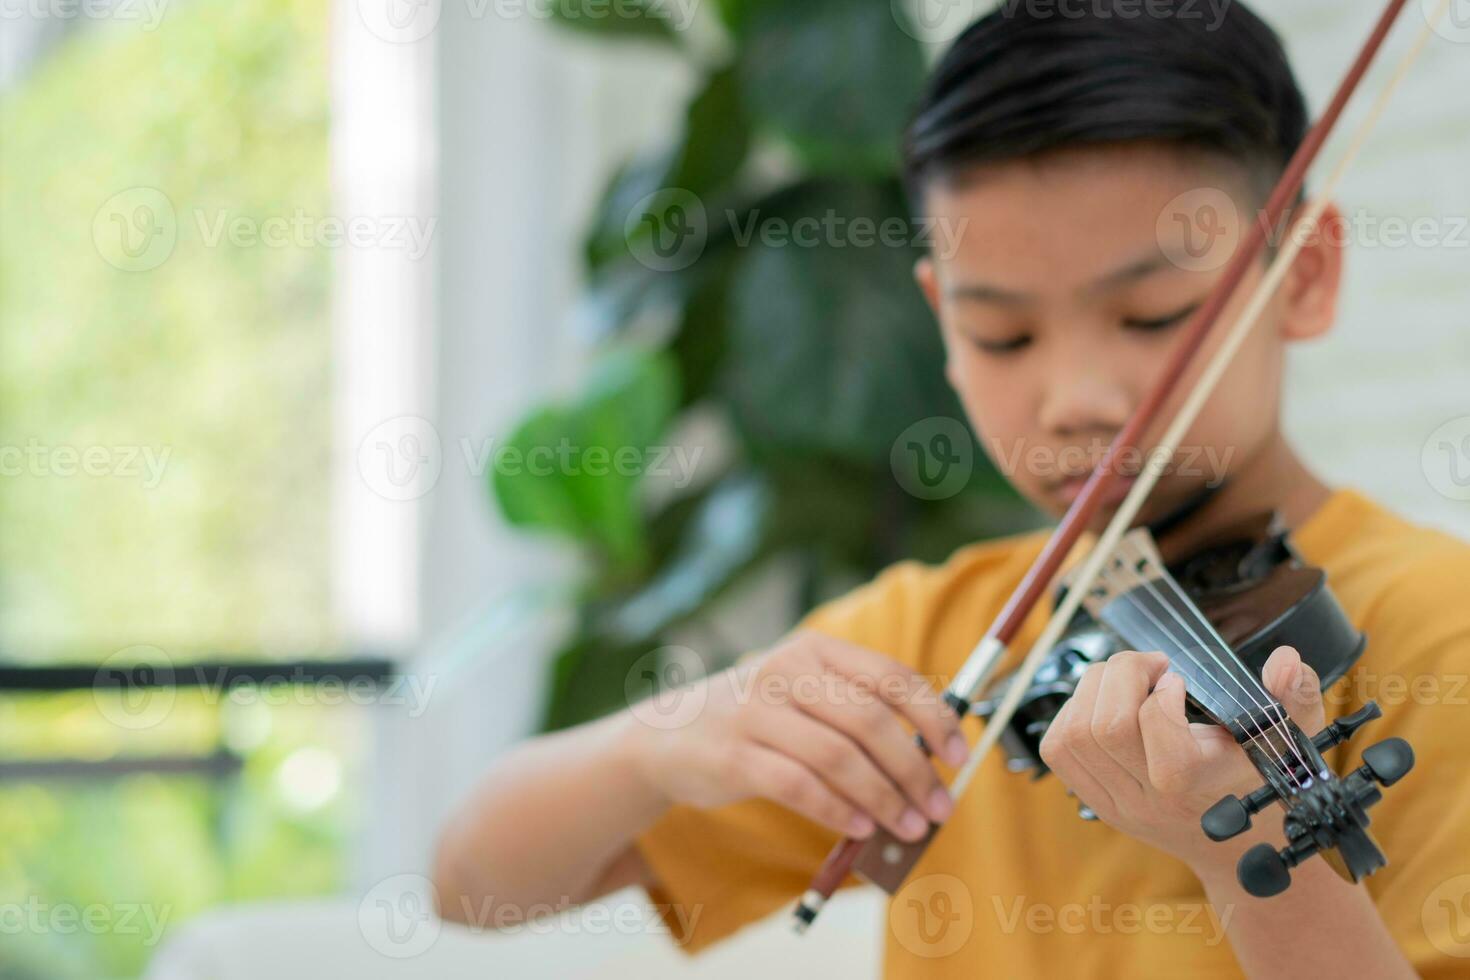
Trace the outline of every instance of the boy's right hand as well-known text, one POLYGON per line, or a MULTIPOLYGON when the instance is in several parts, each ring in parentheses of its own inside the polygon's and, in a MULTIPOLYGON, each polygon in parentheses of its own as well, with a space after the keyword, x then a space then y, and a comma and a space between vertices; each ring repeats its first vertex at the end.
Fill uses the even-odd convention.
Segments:
POLYGON ((714 807, 754 797, 767 798, 847 836, 867 837, 878 823, 907 842, 922 839, 930 823, 947 819, 954 805, 930 761, 915 743, 914 730, 951 766, 960 766, 969 752, 954 713, 919 673, 879 653, 814 631, 794 632, 770 650, 698 682, 689 693, 700 708, 678 727, 642 724, 638 705, 631 711, 636 764, 642 778, 667 802, 714 807))

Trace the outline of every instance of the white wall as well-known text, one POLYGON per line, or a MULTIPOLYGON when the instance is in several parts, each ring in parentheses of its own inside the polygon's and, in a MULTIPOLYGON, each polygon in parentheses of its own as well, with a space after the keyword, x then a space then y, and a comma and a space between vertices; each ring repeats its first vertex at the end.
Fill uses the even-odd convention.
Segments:
POLYGON ((411 651, 422 683, 433 685, 429 711, 414 718, 399 705, 378 708, 371 791, 358 878, 365 885, 427 865, 436 828, 494 754, 531 731, 538 717, 558 622, 546 618, 517 633, 498 618, 496 600, 531 582, 565 581, 576 567, 571 555, 508 531, 493 510, 482 469, 487 439, 504 439, 527 407, 574 386, 586 354, 569 329, 569 312, 579 288, 582 227, 612 164, 675 125, 688 81, 678 62, 641 46, 608 46, 568 35, 530 16, 496 17, 497 5, 454 0, 401 9, 429 19, 400 29, 381 20, 376 0, 339 0, 336 34, 337 162, 349 214, 364 200, 387 201, 438 217, 430 259, 413 268, 348 256, 339 272, 341 390, 338 572, 342 617, 359 640, 411 651), (356 453, 365 438, 395 447, 406 433, 425 449, 419 482, 396 488, 356 453), (382 158, 414 161, 424 175, 379 165, 382 158), (414 143, 427 132, 433 146, 414 143))
MULTIPOLYGON (((1295 353, 1288 377, 1287 428, 1311 461, 1333 480, 1358 486, 1408 516, 1470 537, 1470 507, 1437 491, 1430 477, 1442 482, 1449 461, 1432 446, 1429 474, 1420 460, 1426 441, 1446 421, 1470 415, 1470 231, 1463 226, 1470 221, 1470 118, 1465 113, 1465 93, 1470 91, 1470 30, 1446 31, 1461 40, 1436 35, 1400 92, 1338 198, 1345 212, 1365 214, 1364 233, 1348 250, 1348 272, 1339 326, 1329 338, 1295 353), (1431 218, 1442 244, 1392 247, 1388 221, 1411 222, 1431 218)), ((1322 107, 1380 11, 1381 4, 1343 4, 1334 0, 1292 0, 1262 7, 1284 34, 1315 112, 1322 107)), ((1382 87, 1386 74, 1425 23, 1420 2, 1412 0, 1364 91, 1371 96, 1382 87)), ((1344 147, 1339 138, 1326 151, 1330 163, 1344 147)), ((1359 100, 1347 123, 1360 119, 1366 100, 1359 100)))

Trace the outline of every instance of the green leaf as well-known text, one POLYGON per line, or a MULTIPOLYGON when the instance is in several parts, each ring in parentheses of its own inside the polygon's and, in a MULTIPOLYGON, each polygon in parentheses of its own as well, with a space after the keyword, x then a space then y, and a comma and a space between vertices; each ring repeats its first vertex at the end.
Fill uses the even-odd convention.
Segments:
POLYGON ((586 259, 590 268, 595 270, 612 261, 631 261, 633 257, 627 239, 629 218, 642 203, 667 185, 667 177, 675 162, 674 151, 666 150, 659 153, 645 156, 625 164, 614 173, 600 199, 584 248, 586 259))
POLYGON ((731 477, 711 491, 697 512, 677 552, 652 581, 611 615, 611 632, 624 642, 646 642, 678 622, 690 617, 718 595, 760 554, 773 497, 762 479, 750 474, 731 477))
POLYGON ((720 383, 749 444, 832 453, 857 462, 886 466, 893 440, 909 424, 934 415, 963 416, 943 374, 944 353, 938 329, 912 278, 912 265, 922 252, 910 242, 919 233, 906 221, 896 186, 845 182, 812 182, 754 211, 750 238, 734 272, 729 306, 728 349, 720 383))
POLYGON ((668 355, 621 351, 603 361, 578 401, 566 406, 547 406, 532 413, 502 446, 490 471, 493 492, 506 519, 514 525, 563 533, 601 549, 616 570, 638 566, 647 551, 639 494, 644 464, 669 423, 678 400, 676 375, 668 355))
POLYGON ((750 4, 742 26, 746 43, 738 64, 745 104, 757 123, 789 141, 809 168, 829 174, 886 176, 897 168, 899 136, 924 79, 924 60, 917 41, 898 25, 890 3, 840 0, 804 0, 800 3, 763 2, 750 4))
POLYGON ((708 196, 729 184, 741 171, 749 151, 751 139, 750 121, 742 102, 739 81, 733 68, 712 74, 703 90, 691 104, 687 115, 682 143, 669 176, 669 184, 708 196))
POLYGON ((638 239, 652 234, 640 219, 646 211, 658 216, 665 201, 681 201, 691 196, 704 211, 718 211, 737 195, 730 186, 745 164, 751 142, 751 125, 742 105, 737 81, 732 69, 713 73, 687 110, 680 142, 659 152, 643 156, 618 168, 602 194, 584 248, 589 267, 599 273, 606 265, 635 265, 640 256, 638 239))

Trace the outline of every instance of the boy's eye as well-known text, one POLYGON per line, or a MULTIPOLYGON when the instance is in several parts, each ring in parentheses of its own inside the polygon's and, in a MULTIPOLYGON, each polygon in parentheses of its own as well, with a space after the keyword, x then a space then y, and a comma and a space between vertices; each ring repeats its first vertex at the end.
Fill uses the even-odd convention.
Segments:
POLYGON ((1017 352, 1028 346, 1032 339, 1030 335, 1023 334, 1002 340, 987 340, 973 337, 969 338, 973 346, 987 353, 994 354, 1005 354, 1017 352))
POLYGON ((1125 328, 1144 332, 1164 330, 1178 325, 1184 322, 1198 310, 1201 304, 1195 303, 1175 313, 1160 318, 1128 318, 1123 321, 1125 328))

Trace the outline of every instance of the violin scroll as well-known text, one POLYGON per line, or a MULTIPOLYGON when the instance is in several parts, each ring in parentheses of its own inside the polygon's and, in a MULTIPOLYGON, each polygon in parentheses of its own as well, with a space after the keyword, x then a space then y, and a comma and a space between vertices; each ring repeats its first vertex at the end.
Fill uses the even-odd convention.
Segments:
MULTIPOLYGON (((1290 870, 1318 852, 1331 857, 1329 864, 1345 879, 1355 883, 1387 863, 1367 829, 1370 820, 1366 810, 1382 798, 1380 787, 1392 786, 1410 771, 1415 763, 1411 746, 1402 738, 1390 738, 1363 751, 1363 765, 1341 779, 1316 781, 1303 786, 1273 780, 1245 797, 1226 796, 1204 813, 1200 824, 1211 841, 1226 841, 1250 828, 1252 816, 1273 802, 1284 802, 1282 788, 1289 789, 1290 804, 1284 826, 1288 844, 1279 851, 1270 844, 1259 844, 1247 851, 1237 864, 1237 879, 1249 895, 1265 898, 1284 892, 1291 882, 1290 870)), ((1362 725, 1382 715, 1376 702, 1370 702, 1359 711, 1324 728, 1310 743, 1309 761, 1320 762, 1322 752, 1350 738, 1362 725)))

